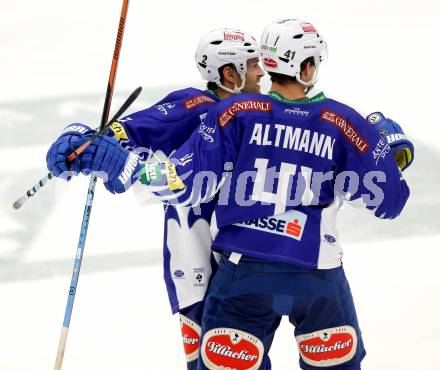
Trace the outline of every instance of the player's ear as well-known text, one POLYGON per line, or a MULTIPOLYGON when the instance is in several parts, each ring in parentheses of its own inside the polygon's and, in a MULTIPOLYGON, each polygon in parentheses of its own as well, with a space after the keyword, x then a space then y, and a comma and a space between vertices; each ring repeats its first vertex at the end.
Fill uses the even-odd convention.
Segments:
POLYGON ((234 86, 235 80, 235 75, 233 67, 227 66, 223 69, 223 84, 228 87, 228 85, 234 86))
POLYGON ((314 76, 315 70, 315 64, 310 61, 307 61, 305 66, 301 72, 301 79, 306 82, 311 81, 314 76))

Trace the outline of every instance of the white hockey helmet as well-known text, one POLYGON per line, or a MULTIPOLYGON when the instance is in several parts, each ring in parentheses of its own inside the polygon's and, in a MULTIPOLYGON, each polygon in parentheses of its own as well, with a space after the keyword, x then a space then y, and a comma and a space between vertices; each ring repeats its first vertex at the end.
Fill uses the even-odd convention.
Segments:
POLYGON ((200 41, 197 48, 195 57, 197 65, 203 79, 215 83, 222 89, 231 93, 240 93, 245 84, 245 75, 247 71, 247 60, 260 57, 260 50, 257 42, 254 37, 247 33, 239 30, 225 28, 214 30, 207 33, 200 41), (239 74, 242 82, 240 87, 235 86, 233 90, 222 85, 221 81, 221 77, 218 71, 220 67, 232 63, 239 74))
POLYGON ((327 46, 323 39, 312 24, 304 21, 293 19, 287 19, 271 22, 265 29, 261 37, 261 54, 264 71, 277 73, 294 77, 301 83, 306 86, 312 86, 318 79, 319 64, 327 58, 327 46), (313 57, 316 69, 315 74, 311 81, 307 82, 301 80, 300 76, 301 70, 301 63, 309 57, 313 57))

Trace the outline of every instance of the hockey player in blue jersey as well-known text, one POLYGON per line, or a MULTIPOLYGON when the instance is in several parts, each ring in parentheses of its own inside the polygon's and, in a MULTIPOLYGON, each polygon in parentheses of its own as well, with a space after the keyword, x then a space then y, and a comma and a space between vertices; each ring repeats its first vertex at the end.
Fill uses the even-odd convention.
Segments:
MULTIPOLYGON (((146 159, 159 151, 168 156, 186 141, 194 130, 198 128, 209 108, 222 99, 241 92, 260 93, 259 81, 264 73, 259 64, 259 47, 254 38, 247 33, 238 30, 226 29, 218 29, 208 33, 200 40, 196 53, 196 62, 203 79, 208 81, 207 90, 203 91, 193 88, 189 88, 172 92, 152 107, 129 115, 112 124, 107 136, 95 142, 90 148, 89 156, 85 154, 68 168, 65 157, 95 132, 83 124, 73 124, 68 126, 50 149, 47 156, 48 168, 57 176, 72 173, 68 170, 81 171, 81 165, 87 164, 87 158, 93 158, 93 163, 88 168, 105 167, 104 180, 106 189, 113 193, 119 193, 126 190, 128 181, 136 175, 138 158, 146 159)), ((212 270, 217 268, 210 247, 212 240, 210 232, 210 224, 214 203, 203 203, 197 211, 188 208, 165 206, 164 259, 164 277, 173 314, 179 312, 183 339, 188 369, 196 369, 200 343, 200 330, 203 301, 212 270)))
POLYGON ((271 75, 272 88, 268 95, 242 94, 221 102, 210 110, 201 129, 182 147, 177 150, 170 162, 146 165, 141 181, 161 191, 164 185, 176 195, 180 203, 195 204, 208 193, 222 187, 215 211, 219 230, 212 247, 223 252, 222 262, 209 288, 203 316, 200 369, 270 369, 269 351, 276 330, 284 314, 293 325, 302 369, 359 370, 365 353, 363 342, 350 289, 342 265, 342 251, 336 224, 337 211, 344 202, 361 202, 378 218, 392 219, 400 215, 409 195, 409 189, 400 172, 412 163, 414 146, 406 138, 398 124, 377 113, 370 115, 367 121, 351 108, 321 94, 311 99, 306 98, 305 91, 317 80, 318 68, 325 54, 326 44, 311 23, 295 20, 283 20, 270 23, 262 34, 261 46, 264 69, 271 75), (204 137, 203 131, 211 133, 209 141, 204 137))
MULTIPOLYGON (((352 109, 321 94, 311 99, 305 99, 305 90, 316 81, 318 68, 325 50, 325 44, 312 25, 306 22, 286 20, 270 24, 262 36, 262 50, 265 69, 270 72, 273 83, 269 96, 244 94, 227 100, 213 107, 191 139, 173 155, 173 160, 162 164, 146 165, 141 180, 161 192, 163 185, 183 203, 194 205, 222 184, 216 209, 219 232, 212 247, 224 252, 225 256, 208 294, 202 327, 204 335, 202 350, 203 364, 199 363, 200 368, 270 369, 268 353, 273 337, 282 315, 288 315, 295 328, 302 368, 359 369, 364 350, 351 295, 341 264, 341 250, 335 223, 336 214, 343 201, 361 201, 379 217, 394 218, 400 213, 410 192, 397 167, 394 154, 403 170, 411 163, 413 148, 397 124, 378 113, 368 116, 371 125, 352 109), (205 180, 215 180, 209 186, 205 180)), ((83 158, 82 169, 110 171, 105 161, 95 161, 93 150, 83 158)))

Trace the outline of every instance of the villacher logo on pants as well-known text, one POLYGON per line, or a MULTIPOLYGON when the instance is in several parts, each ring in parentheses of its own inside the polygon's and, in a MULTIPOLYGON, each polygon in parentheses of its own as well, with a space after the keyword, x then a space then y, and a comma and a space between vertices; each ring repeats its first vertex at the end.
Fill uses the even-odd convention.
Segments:
POLYGON ((211 370, 226 369, 257 370, 261 364, 264 352, 264 346, 260 339, 249 333, 239 330, 231 328, 215 328, 206 332, 203 338, 201 355, 202 354, 203 363, 211 370))
POLYGON ((179 313, 181 328, 182 336, 187 363, 195 360, 198 358, 198 354, 200 342, 201 329, 199 325, 187 317, 179 313))
POLYGON ((357 341, 357 336, 354 328, 350 326, 347 325, 343 326, 330 328, 302 335, 296 337, 300 355, 304 362, 312 366, 325 367, 337 365, 344 363, 352 359, 356 353, 357 341))

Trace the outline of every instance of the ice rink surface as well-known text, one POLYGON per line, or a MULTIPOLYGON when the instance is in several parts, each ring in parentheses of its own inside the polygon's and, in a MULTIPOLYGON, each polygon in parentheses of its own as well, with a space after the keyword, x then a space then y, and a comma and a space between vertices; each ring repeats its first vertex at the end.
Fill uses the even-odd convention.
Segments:
MULTIPOLYGON (((319 87, 328 95, 351 105, 363 113, 380 110, 401 124, 417 146, 415 163, 405 174, 412 193, 406 208, 400 218, 392 222, 375 219, 365 212, 348 207, 340 213, 340 232, 345 248, 344 265, 351 285, 368 354, 363 364, 363 370, 440 370, 440 281, 438 270, 440 239, 440 204, 437 187, 440 181, 439 118, 437 87, 440 81, 438 70, 439 6, 435 0, 407 1, 277 1, 223 1, 213 5, 197 1, 156 2, 131 0, 112 108, 118 107, 133 89, 140 85, 145 89, 131 110, 146 108, 171 90, 188 86, 202 86, 193 61, 194 50, 200 36, 208 30, 225 26, 240 28, 259 36, 265 24, 274 19, 288 17, 309 20, 321 31, 329 46, 330 60, 321 69, 319 87)), ((78 121, 95 125, 100 119, 120 10, 121 1, 41 1, 2 2, 0 29, 1 52, 0 95, 0 370, 41 370, 53 368, 65 307, 88 182, 87 178, 77 178, 69 183, 55 180, 17 212, 11 208, 13 201, 45 174, 45 154, 50 143, 67 123, 78 121)), ((118 197, 109 194, 98 184, 67 346, 63 370, 165 370, 184 369, 178 318, 171 316, 161 272, 162 214, 160 205, 140 206, 132 191, 118 197)), ((292 328, 286 320, 277 333, 271 353, 274 370, 297 369, 298 356, 292 328)))

